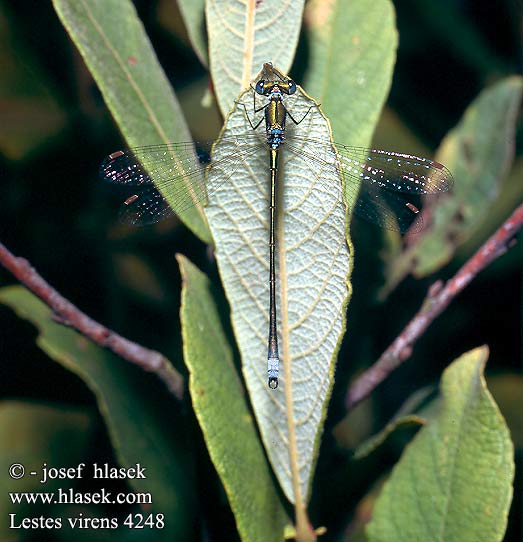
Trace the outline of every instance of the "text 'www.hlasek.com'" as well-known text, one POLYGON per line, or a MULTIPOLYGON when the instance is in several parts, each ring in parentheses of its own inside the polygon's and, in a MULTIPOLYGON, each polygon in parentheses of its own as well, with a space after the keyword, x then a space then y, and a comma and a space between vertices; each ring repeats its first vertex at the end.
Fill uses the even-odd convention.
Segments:
POLYGON ((60 529, 116 529, 120 527, 131 529, 162 529, 166 526, 163 513, 153 513, 153 498, 150 492, 124 491, 111 491, 99 484, 111 484, 120 487, 118 481, 138 481, 147 479, 146 468, 138 463, 134 467, 124 468, 113 467, 106 464, 92 464, 80 463, 73 467, 60 467, 50 466, 44 463, 36 469, 29 470, 21 463, 12 463, 8 469, 9 485, 13 490, 8 492, 12 507, 8 519, 8 528, 13 530, 60 529), (115 515, 106 513, 116 505, 115 515), (18 483, 25 491, 15 491, 18 483), (51 489, 53 491, 40 491, 39 487, 51 489), (97 489, 90 489, 94 483, 97 489), (31 508, 37 513, 31 515, 31 508))

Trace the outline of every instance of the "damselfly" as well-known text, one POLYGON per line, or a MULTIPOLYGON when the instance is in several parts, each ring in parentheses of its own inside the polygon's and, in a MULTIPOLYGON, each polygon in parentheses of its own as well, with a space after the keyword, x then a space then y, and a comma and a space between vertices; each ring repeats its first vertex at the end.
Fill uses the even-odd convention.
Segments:
MULTIPOLYGON (((453 183, 452 176, 446 167, 435 161, 406 154, 381 150, 345 146, 326 140, 295 135, 292 129, 308 118, 311 106, 297 116, 286 103, 297 90, 297 84, 267 63, 253 89, 254 105, 251 114, 245 104, 236 105, 244 108, 249 127, 241 133, 222 136, 219 141, 220 149, 212 147, 213 143, 177 143, 120 150, 108 156, 101 165, 100 172, 102 177, 110 182, 133 187, 134 194, 124 202, 122 214, 123 220, 132 224, 154 223, 172 213, 180 214, 207 200, 225 181, 262 154, 269 155, 270 190, 268 200, 269 222, 269 323, 268 346, 268 386, 273 389, 278 387, 279 361, 276 315, 275 230, 279 158, 283 148, 285 155, 297 156, 310 165, 343 180, 338 183, 325 183, 323 187, 342 203, 354 200, 354 213, 385 228, 405 232, 420 231, 422 224, 419 208, 419 198, 449 191, 453 183), (267 99, 260 107, 256 106, 256 96, 267 99), (213 174, 220 169, 221 175, 213 174)), ((323 182, 319 173, 318 182, 323 182)))

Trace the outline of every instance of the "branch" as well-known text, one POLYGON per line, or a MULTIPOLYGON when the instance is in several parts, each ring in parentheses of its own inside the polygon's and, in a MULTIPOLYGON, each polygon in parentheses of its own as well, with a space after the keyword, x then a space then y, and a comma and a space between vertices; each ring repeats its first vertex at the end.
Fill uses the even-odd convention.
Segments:
POLYGON ((449 305, 453 298, 463 290, 475 277, 482 270, 507 251, 512 241, 523 225, 523 205, 520 205, 505 222, 463 266, 452 279, 444 285, 440 280, 430 287, 426 298, 419 311, 400 334, 375 363, 360 376, 349 388, 345 402, 347 409, 351 409, 370 394, 391 372, 402 364, 411 355, 413 346, 417 340, 425 331, 436 317, 449 305))
POLYGON ((149 372, 155 373, 165 384, 171 393, 181 400, 183 396, 183 377, 175 370, 170 361, 158 352, 146 348, 123 337, 92 319, 80 310, 51 287, 24 258, 15 256, 0 242, 0 263, 7 269, 24 285, 52 309, 54 321, 73 328, 97 344, 111 351, 130 362, 149 372))

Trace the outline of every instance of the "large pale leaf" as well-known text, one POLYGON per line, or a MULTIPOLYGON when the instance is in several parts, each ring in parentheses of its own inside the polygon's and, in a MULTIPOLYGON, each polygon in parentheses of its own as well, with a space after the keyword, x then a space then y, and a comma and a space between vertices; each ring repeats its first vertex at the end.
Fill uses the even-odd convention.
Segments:
POLYGON ((488 348, 482 347, 466 353, 448 367, 443 375, 441 385, 442 402, 439 412, 418 434, 406 450, 385 486, 376 504, 371 522, 368 527, 369 542, 420 542, 494 542, 502 540, 512 495, 512 482, 514 474, 513 448, 508 429, 486 386, 483 371, 488 355, 488 348))
POLYGON ((123 466, 131 467, 138 463, 146 467, 146 479, 132 479, 128 482, 138 492, 150 492, 153 499, 153 512, 163 513, 167 519, 165 529, 155 531, 156 540, 169 541, 176 535, 183 539, 191 528, 192 492, 187 483, 187 469, 188 459, 184 454, 182 429, 166 424, 173 418, 165 416, 166 409, 159 397, 156 386, 151 389, 152 381, 144 379, 142 370, 98 347, 74 331, 53 321, 51 310, 27 290, 19 286, 0 289, 0 302, 12 307, 18 315, 34 324, 39 330, 37 345, 53 359, 82 378, 96 396, 100 411, 104 417, 119 461, 123 466))
MULTIPOLYGON (((461 121, 444 139, 437 154, 437 160, 447 166, 453 173, 455 180, 453 192, 440 201, 432 211, 432 223, 421 234, 412 237, 408 248, 389 262, 385 291, 389 291, 410 272, 420 278, 437 270, 450 260, 457 247, 470 237, 485 219, 498 195, 501 180, 512 160, 514 149, 514 135, 523 86, 523 78, 514 76, 505 79, 482 92, 467 109, 461 121)), ((520 191, 523 196, 523 189, 520 182, 520 191)))
POLYGON ((288 520, 278 495, 252 418, 250 414, 241 383, 233 363, 232 354, 226 338, 210 290, 210 283, 206 276, 184 257, 178 256, 183 282, 181 316, 184 350, 184 359, 190 371, 189 385, 193 406, 205 439, 210 455, 225 488, 243 541, 281 541, 283 530, 288 520))
POLYGON ((246 0, 242 3, 235 0, 207 0, 206 5, 206 15, 209 38, 209 51, 211 72, 215 91, 220 109, 224 116, 230 111, 239 93, 247 88, 251 80, 258 72, 264 63, 271 62, 286 73, 289 69, 294 56, 301 24, 304 0, 283 1, 277 0, 246 0))
MULTIPOLYGON (((278 185, 279 207, 276 236, 277 302, 280 352, 283 364, 279 388, 271 391, 267 385, 267 338, 269 322, 269 247, 268 243, 269 195, 269 153, 263 142, 264 126, 259 131, 262 142, 258 153, 247 153, 233 173, 227 169, 216 172, 222 185, 212 194, 206 212, 216 245, 216 255, 221 276, 231 308, 233 324, 243 362, 243 370, 264 443, 273 468, 286 495, 293 502, 306 502, 317 451, 319 437, 332 382, 335 358, 345 326, 345 311, 349 293, 348 280, 351 264, 346 235, 346 209, 341 196, 341 181, 339 176, 298 154, 282 151, 280 176, 278 185)), ((246 115, 246 109, 238 105, 227 118, 221 141, 215 146, 215 160, 234 151, 234 137, 247 133, 250 138, 254 137, 246 115)), ((317 106, 313 107, 298 127, 288 121, 288 132, 305 135, 328 142, 330 137, 329 124, 317 106)), ((298 87, 297 93, 287 98, 286 105, 296 119, 300 119, 314 102, 298 87)), ((239 98, 252 112, 252 93, 248 90, 239 98)))
MULTIPOLYGON (((181 109, 148 39, 143 27, 130 0, 52 0, 55 8, 64 26, 80 52, 99 87, 105 100, 127 143, 131 147, 191 140, 181 109)), ((210 242, 210 237, 201 206, 196 206, 181 216, 185 224, 205 242, 210 242)), ((172 195, 167 192, 163 194, 168 200, 172 195)), ((117 149, 110 149, 108 153, 117 149)))
MULTIPOLYGON (((394 9, 390 0, 337 0, 326 2, 322 0, 311 0, 306 6, 304 20, 310 39, 310 49, 309 64, 303 86, 311 96, 321 103, 322 109, 331 121, 335 140, 340 143, 357 146, 368 146, 377 121, 390 87, 398 40, 395 25, 394 9)), ((405 152, 409 149, 391 149, 405 152)))

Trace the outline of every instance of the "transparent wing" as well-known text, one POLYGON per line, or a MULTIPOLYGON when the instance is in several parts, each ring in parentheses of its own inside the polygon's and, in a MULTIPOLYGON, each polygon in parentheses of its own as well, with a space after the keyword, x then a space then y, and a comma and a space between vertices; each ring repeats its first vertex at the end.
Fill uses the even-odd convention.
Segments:
MULTIPOLYGON (((133 224, 144 224, 157 222, 173 212, 179 214, 207 200, 207 196, 230 178, 241 165, 247 163, 256 153, 268 151, 263 136, 256 132, 247 132, 239 136, 221 139, 226 153, 217 160, 211 160, 212 142, 194 142, 142 147, 118 151, 108 156, 100 166, 100 175, 109 182, 133 188, 133 195, 125 201, 120 215, 123 221, 133 224), (208 175, 213 168, 220 168, 226 173, 218 176, 208 175)), ((355 201, 354 210, 357 215, 386 229, 405 231, 418 231, 423 227, 420 212, 422 197, 444 193, 452 189, 453 179, 449 170, 439 162, 402 153, 354 147, 293 135, 289 132, 282 153, 291 153, 309 162, 312 167, 324 170, 339 170, 344 178, 344 195, 341 186, 328 186, 329 191, 335 191, 340 200, 346 195, 346 200, 355 201)))
POLYGON ((122 222, 132 225, 147 225, 156 223, 173 214, 173 210, 167 201, 157 189, 152 185, 145 185, 139 189, 138 194, 134 194, 125 200, 120 209, 119 217, 122 222))
POLYGON ((213 142, 194 142, 149 146, 120 150, 106 157, 100 167, 100 176, 106 181, 133 189, 133 194, 125 200, 120 213, 121 220, 134 225, 155 223, 173 213, 180 214, 197 205, 206 203, 208 195, 234 174, 238 167, 254 153, 264 146, 263 139, 256 133, 244 135, 240 138, 227 138, 226 154, 218 160, 211 160, 211 150, 213 142), (222 168, 227 174, 219 176, 208 175, 213 168, 222 168))
POLYGON ((381 150, 360 148, 295 136, 290 136, 285 143, 286 149, 317 165, 332 169, 337 167, 343 175, 347 200, 355 201, 354 211, 357 215, 386 229, 415 232, 420 230, 423 224, 420 212, 422 198, 443 193, 451 190, 453 183, 452 175, 446 167, 436 161, 407 154, 381 150), (333 154, 337 157, 334 161, 333 154))

